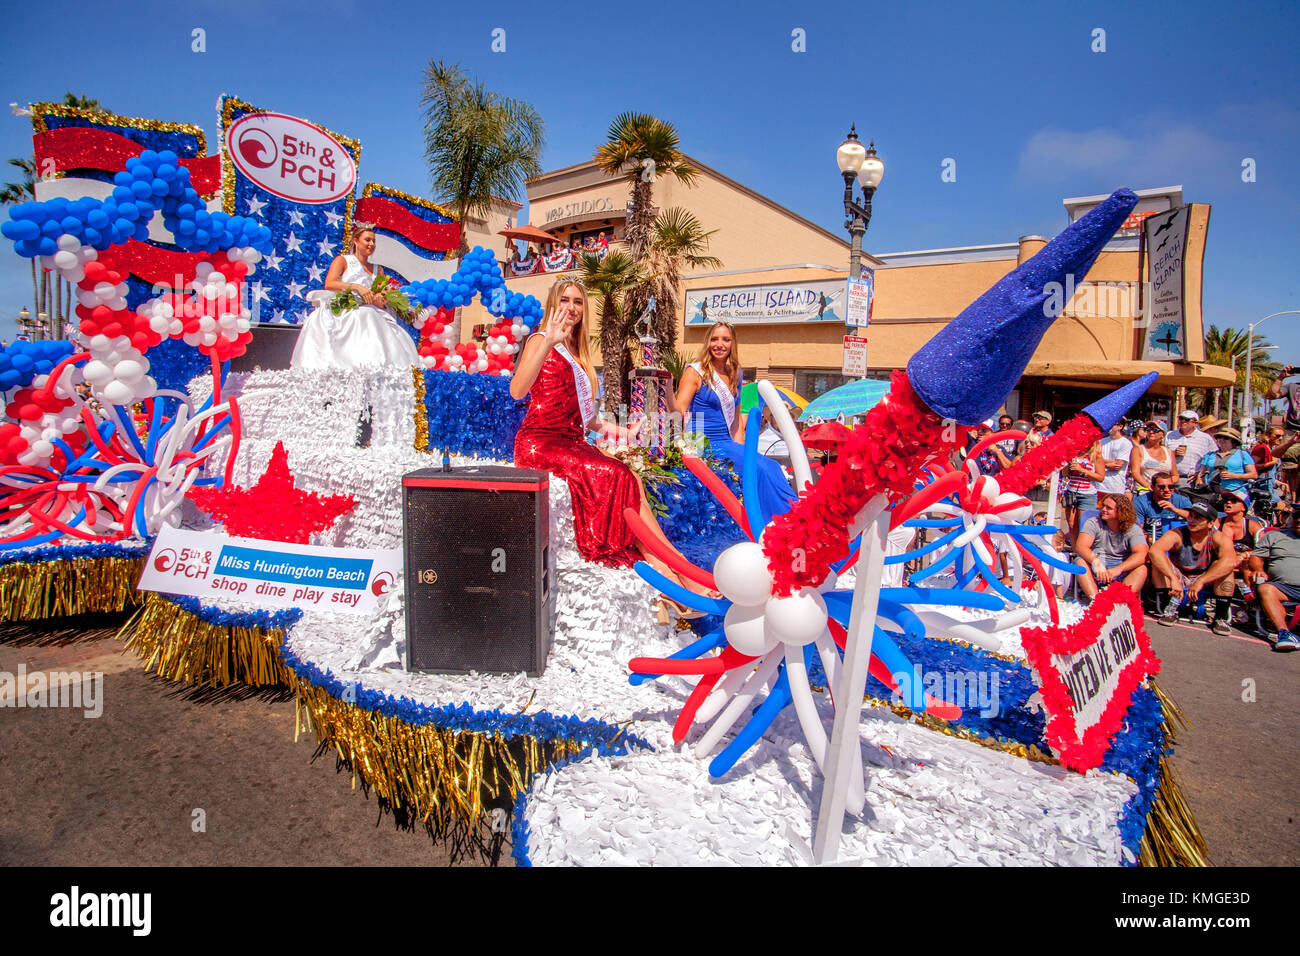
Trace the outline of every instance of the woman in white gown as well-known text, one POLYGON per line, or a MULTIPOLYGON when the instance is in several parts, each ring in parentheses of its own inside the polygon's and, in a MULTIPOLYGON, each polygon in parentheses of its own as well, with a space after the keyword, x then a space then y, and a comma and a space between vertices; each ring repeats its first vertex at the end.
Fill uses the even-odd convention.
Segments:
POLYGON ((383 270, 369 262, 375 248, 375 232, 369 224, 357 223, 354 231, 353 254, 337 256, 330 265, 324 285, 326 290, 335 293, 351 291, 363 304, 334 316, 328 301, 318 307, 303 323, 291 361, 292 368, 324 369, 382 365, 403 367, 420 366, 421 362, 412 337, 398 325, 398 321, 384 306, 383 296, 371 291, 371 284, 383 270))

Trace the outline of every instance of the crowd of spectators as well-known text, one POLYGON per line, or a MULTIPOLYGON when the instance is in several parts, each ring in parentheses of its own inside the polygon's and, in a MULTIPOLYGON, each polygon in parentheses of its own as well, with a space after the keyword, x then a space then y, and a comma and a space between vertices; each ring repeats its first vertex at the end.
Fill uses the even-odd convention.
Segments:
POLYGON ((526 255, 521 255, 515 242, 510 244, 509 266, 515 276, 567 271, 576 267, 579 263, 581 254, 593 254, 602 259, 608 253, 610 238, 603 231, 594 236, 588 235, 583 240, 572 239, 567 242, 559 241, 537 245, 528 243, 526 255))
MULTIPOLYGON (((1253 618, 1276 629, 1275 651, 1300 649, 1290 621, 1300 619, 1300 509, 1294 508, 1296 476, 1300 469, 1300 384, 1274 389, 1294 404, 1284 427, 1271 427, 1248 449, 1240 432, 1225 421, 1189 409, 1180 413, 1173 431, 1160 419, 1116 423, 1105 437, 1066 464, 1057 480, 1062 528, 1055 547, 1083 569, 1074 582, 1085 601, 1116 579, 1143 595, 1160 624, 1200 617, 1215 633, 1229 634, 1235 609, 1240 627, 1253 618)), ((1039 410, 1028 423, 1004 414, 972 429, 970 447, 993 431, 1021 433, 987 447, 975 460, 980 473, 993 477, 1052 433, 1052 414, 1039 410)), ((1059 578, 1053 582, 1061 594, 1066 582, 1059 578)))

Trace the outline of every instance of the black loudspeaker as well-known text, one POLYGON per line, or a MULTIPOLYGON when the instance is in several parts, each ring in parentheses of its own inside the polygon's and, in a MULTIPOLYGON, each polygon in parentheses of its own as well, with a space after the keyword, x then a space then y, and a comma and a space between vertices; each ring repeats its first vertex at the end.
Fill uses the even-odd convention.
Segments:
POLYGON ((542 675, 551 644, 554 601, 549 536, 549 475, 545 471, 497 466, 473 466, 444 471, 430 467, 403 476, 403 503, 407 669, 447 673, 526 673, 534 677, 542 675))
POLYGON ((251 327, 252 337, 243 355, 231 359, 231 372, 250 372, 259 368, 265 370, 288 369, 301 327, 297 325, 258 324, 251 327))

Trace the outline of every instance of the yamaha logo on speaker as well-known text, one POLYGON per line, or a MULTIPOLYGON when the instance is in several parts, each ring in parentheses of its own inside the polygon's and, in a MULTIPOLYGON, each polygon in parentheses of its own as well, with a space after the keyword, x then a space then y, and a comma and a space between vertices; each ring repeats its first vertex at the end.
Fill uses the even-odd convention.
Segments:
POLYGON ((426 584, 435 584, 438 579, 438 575, 436 571, 432 569, 423 569, 418 572, 418 577, 421 583, 426 584))

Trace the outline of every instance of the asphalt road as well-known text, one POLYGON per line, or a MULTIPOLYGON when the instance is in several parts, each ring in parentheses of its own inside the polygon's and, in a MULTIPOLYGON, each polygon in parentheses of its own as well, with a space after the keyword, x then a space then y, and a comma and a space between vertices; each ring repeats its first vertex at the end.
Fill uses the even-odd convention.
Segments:
MULTIPOLYGON (((303 866, 448 865, 447 846, 435 844, 424 830, 398 830, 390 814, 381 814, 376 798, 352 787, 351 775, 337 772, 332 753, 313 760, 316 738, 307 732, 294 743, 295 708, 291 696, 243 689, 228 693, 197 692, 143 673, 139 659, 111 637, 115 630, 84 630, 63 636, 58 645, 34 642, 31 629, 0 629, 0 672, 69 671, 102 673, 102 715, 88 719, 85 695, 80 709, 0 709, 0 865, 138 866, 294 865, 303 866)), ((472 855, 461 855, 459 863, 479 863, 472 855)))
MULTIPOLYGON (((315 740, 308 735, 294 743, 294 702, 285 696, 242 690, 219 694, 196 692, 144 674, 136 657, 123 651, 110 629, 80 628, 64 632, 0 626, 0 673, 70 671, 103 673, 101 716, 86 719, 96 702, 83 696, 81 709, 0 709, 0 865, 136 866, 208 865, 445 865, 451 862, 446 846, 434 844, 423 830, 403 831, 325 755, 314 760, 315 740)), ((1149 621, 1147 630, 1164 665, 1160 680, 1194 726, 1180 735, 1174 763, 1216 865, 1293 866, 1300 862, 1300 835, 1293 803, 1300 776, 1300 746, 1293 724, 1300 702, 1300 653, 1280 654, 1239 632, 1222 638, 1199 626, 1166 628, 1149 621)), ((467 853, 457 863, 482 863, 467 853)))

